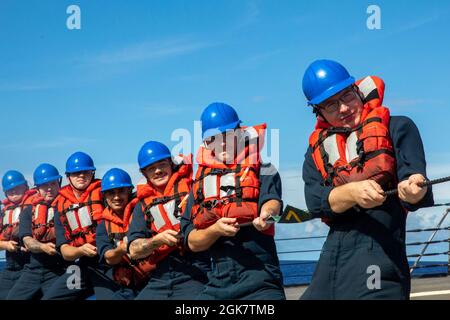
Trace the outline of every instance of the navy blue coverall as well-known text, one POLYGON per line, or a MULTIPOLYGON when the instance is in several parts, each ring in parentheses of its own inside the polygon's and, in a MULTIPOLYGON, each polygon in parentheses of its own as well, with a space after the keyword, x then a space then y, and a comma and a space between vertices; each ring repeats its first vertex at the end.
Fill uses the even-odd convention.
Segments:
MULTIPOLYGON (((23 269, 26 264, 30 262, 30 254, 22 251, 13 252, 5 251, 6 264, 4 269, 0 273, 0 300, 4 300, 8 297, 9 292, 19 278, 21 277, 23 269)), ((17 242, 21 245, 20 239, 12 239, 17 242)), ((4 217, 0 216, 0 220, 4 217)))
MULTIPOLYGON (((242 227, 234 237, 220 237, 206 252, 210 254, 211 270, 208 274, 208 282, 201 293, 197 298, 207 300, 223 299, 272 300, 285 299, 280 268, 274 238, 257 230, 252 226, 242 227)), ((260 175, 260 194, 258 204, 258 211, 264 203, 272 199, 282 202, 282 189, 280 176, 275 170, 269 175, 260 175)), ((182 231, 185 236, 186 246, 190 232, 195 228, 190 218, 193 204, 193 196, 191 192, 185 212, 182 218, 182 231)), ((268 163, 265 168, 270 167, 268 163)))
MULTIPOLYGON (((405 243, 405 231, 407 214, 404 208, 411 212, 434 204, 432 190, 429 186, 427 193, 419 203, 413 205, 400 201, 397 196, 389 196, 381 206, 370 209, 352 209, 340 214, 334 213, 331 209, 328 199, 333 186, 325 186, 321 175, 315 166, 310 147, 305 156, 305 161, 303 167, 303 178, 305 182, 305 194, 307 207, 315 217, 322 217, 330 219, 330 230, 323 248, 311 284, 300 299, 409 299, 410 287, 410 276, 405 243), (380 289, 374 282, 375 269, 380 271, 380 289)), ((390 123, 390 134, 393 144, 397 166, 397 181, 407 180, 412 174, 421 174, 426 178, 426 162, 421 138, 418 130, 413 121, 406 117, 400 116, 392 116, 390 123)))
POLYGON ((30 261, 28 253, 18 252, 13 253, 6 251, 5 254, 6 260, 6 264, 5 268, 0 273, 0 300, 5 300, 7 297, 11 289, 22 274, 24 266, 30 261))
MULTIPOLYGON (((178 249, 171 252, 168 256, 158 263, 157 268, 153 271, 147 284, 142 290, 136 298, 136 300, 191 300, 195 298, 203 288, 207 280, 206 274, 209 269, 209 258, 207 254, 203 253, 194 253, 187 251, 182 254, 178 249)), ((142 238, 150 238, 152 235, 147 225, 144 214, 142 210, 142 206, 139 202, 134 209, 128 232, 128 247, 134 240, 142 238)))
MULTIPOLYGON (((103 221, 97 225, 96 234, 96 239, 97 251, 99 255, 100 260, 100 264, 107 264, 104 256, 107 251, 111 250, 116 248, 114 241, 111 241, 108 235, 106 228, 105 222, 103 221)), ((139 292, 138 288, 129 288, 122 286, 118 284, 118 288, 111 299, 116 300, 133 300, 137 296, 139 292)))
MULTIPOLYGON (((104 265, 98 263, 99 256, 89 257, 83 256, 76 261, 71 263, 65 273, 54 282, 42 299, 45 300, 71 300, 84 299, 95 293, 96 300, 109 300, 113 299, 115 293, 118 289, 118 285, 112 280, 112 267, 104 265), (77 283, 77 278, 80 282, 78 287, 77 283), (67 283, 71 284, 69 289, 67 283)), ((55 219, 56 245, 57 249, 60 253, 60 249, 63 244, 68 244, 69 242, 65 237, 65 230, 61 222, 58 211, 55 210, 54 221, 55 219)))
MULTIPOLYGON (((10 291, 7 298, 9 300, 28 300, 40 298, 60 276, 64 274, 66 266, 66 263, 60 255, 51 256, 42 252, 40 253, 30 253, 30 263, 26 264, 24 268, 21 276, 10 291)), ((19 236, 21 240, 26 237, 33 237, 32 232, 32 206, 27 206, 20 215, 19 236)))

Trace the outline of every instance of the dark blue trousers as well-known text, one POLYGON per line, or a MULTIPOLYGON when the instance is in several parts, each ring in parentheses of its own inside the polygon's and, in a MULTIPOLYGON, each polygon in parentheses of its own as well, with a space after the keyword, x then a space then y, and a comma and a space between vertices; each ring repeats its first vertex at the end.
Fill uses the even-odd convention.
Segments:
POLYGON ((356 231, 333 231, 329 235, 325 243, 311 283, 302 296, 301 300, 338 300, 383 299, 398 300, 409 299, 410 287, 410 277, 404 247, 394 244, 381 246, 378 241, 356 231))
POLYGON ((136 300, 193 300, 201 292, 207 280, 205 271, 202 267, 198 267, 189 257, 180 256, 177 251, 174 251, 162 261, 158 265, 157 269, 153 272, 146 286, 141 291, 136 298, 136 300))
POLYGON ((209 250, 211 255, 212 271, 208 273, 208 282, 200 294, 197 299, 207 300, 226 299, 239 300, 237 299, 254 300, 286 300, 282 282, 282 276, 276 251, 275 243, 272 236, 265 235, 253 228, 250 229, 240 230, 236 236, 231 238, 223 237, 218 240, 209 250))
POLYGON ((68 270, 54 282, 42 299, 45 300, 83 300, 95 293, 96 300, 112 300, 115 293, 121 288, 112 280, 112 272, 111 268, 101 267, 92 260, 87 263, 84 261, 71 265, 75 267, 69 266, 68 270))
POLYGON ((21 276, 22 274, 22 270, 15 270, 5 269, 0 272, 0 300, 4 300, 7 298, 10 291, 14 286, 17 281, 21 276))

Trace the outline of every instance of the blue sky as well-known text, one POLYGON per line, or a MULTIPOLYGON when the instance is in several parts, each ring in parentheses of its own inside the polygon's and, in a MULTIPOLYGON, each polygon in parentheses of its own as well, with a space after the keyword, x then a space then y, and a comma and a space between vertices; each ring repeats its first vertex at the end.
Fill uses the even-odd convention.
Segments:
MULTIPOLYGON (((2 124, 0 147, 0 174, 11 168, 20 170, 29 177, 40 162, 53 162, 62 172, 67 157, 75 151, 82 150, 92 154, 100 175, 114 165, 127 169, 136 181, 139 177, 136 160, 139 148, 147 140, 158 140, 172 146, 171 133, 180 127, 191 131, 203 108, 213 101, 227 102, 235 107, 246 125, 267 122, 270 128, 279 129, 280 143, 279 168, 283 176, 286 202, 304 207, 303 188, 299 175, 308 137, 314 125, 314 119, 301 91, 301 78, 306 67, 315 59, 328 58, 341 61, 357 79, 372 74, 382 77, 386 83, 385 103, 394 115, 406 115, 412 118, 420 129, 426 149, 430 178, 450 174, 450 156, 448 122, 450 110, 445 94, 449 92, 450 54, 450 3, 446 1, 281 1, 92 1, 58 0, 36 1, 18 1, 2 0, 0 4, 0 117, 2 124), (366 26, 367 8, 372 3, 381 8, 382 30, 368 30, 366 26), (66 29, 67 6, 77 4, 81 10, 81 30, 66 29)), ((280 236, 326 231, 318 224, 280 228, 280 236)), ((450 187, 440 186, 436 191, 436 199, 444 201, 449 199, 450 187)), ((430 221, 417 219, 419 225, 430 221)))

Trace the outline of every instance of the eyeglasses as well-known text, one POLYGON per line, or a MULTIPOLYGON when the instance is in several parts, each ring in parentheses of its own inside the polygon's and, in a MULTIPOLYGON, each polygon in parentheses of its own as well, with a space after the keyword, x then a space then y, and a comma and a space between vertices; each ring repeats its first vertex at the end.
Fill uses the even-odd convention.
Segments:
POLYGON ((355 91, 352 88, 341 96, 340 98, 327 102, 326 103, 322 105, 318 105, 317 108, 324 111, 326 113, 331 114, 337 111, 342 103, 347 104, 353 102, 357 96, 355 91))

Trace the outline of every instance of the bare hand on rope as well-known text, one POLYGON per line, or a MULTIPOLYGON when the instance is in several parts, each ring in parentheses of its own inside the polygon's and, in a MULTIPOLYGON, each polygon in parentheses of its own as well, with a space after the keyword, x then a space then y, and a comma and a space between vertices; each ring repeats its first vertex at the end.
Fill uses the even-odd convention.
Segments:
POLYGON ((408 180, 401 181, 398 185, 398 195, 401 200, 408 203, 413 204, 417 203, 424 197, 426 193, 428 188, 423 184, 427 181, 424 176, 420 174, 415 174, 410 176, 408 180))

